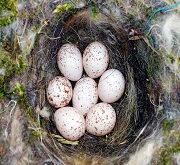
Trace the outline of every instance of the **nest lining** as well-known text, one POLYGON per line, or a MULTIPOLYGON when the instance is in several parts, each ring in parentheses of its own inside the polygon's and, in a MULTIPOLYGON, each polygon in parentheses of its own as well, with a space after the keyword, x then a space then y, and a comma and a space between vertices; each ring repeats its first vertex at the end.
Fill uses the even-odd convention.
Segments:
MULTIPOLYGON (((149 73, 147 72, 146 67, 150 67, 155 62, 151 60, 151 55, 154 53, 149 49, 144 41, 129 41, 127 31, 123 30, 121 25, 116 24, 116 20, 109 19, 108 17, 100 13, 97 20, 94 19, 87 9, 84 9, 72 14, 72 13, 66 13, 58 19, 53 22, 47 29, 47 34, 52 36, 57 39, 51 40, 44 35, 39 36, 39 41, 36 48, 34 49, 29 57, 29 65, 31 66, 28 71, 27 77, 28 81, 26 84, 26 89, 28 101, 32 108, 38 107, 49 107, 51 115, 50 120, 48 121, 42 118, 41 121, 45 120, 46 123, 44 127, 47 131, 49 135, 47 139, 43 139, 44 143, 48 149, 61 158, 64 155, 75 155, 78 153, 86 154, 90 156, 95 155, 97 156, 110 157, 118 156, 125 152, 136 143, 142 138, 146 137, 150 133, 152 132, 154 126, 152 124, 155 120, 154 114, 155 108, 151 102, 149 96, 151 88, 153 88, 152 82, 147 81, 149 73), (56 60, 57 52, 62 45, 66 43, 71 43, 77 45, 82 54, 86 47, 86 46, 93 41, 101 41, 107 48, 110 55, 110 63, 108 69, 113 68, 120 70, 125 77, 126 83, 125 93, 122 98, 115 103, 111 104, 115 109, 117 116, 117 122, 115 128, 109 135, 101 137, 96 137, 87 133, 79 140, 79 144, 76 146, 60 144, 50 136, 53 134, 59 134, 55 127, 53 116, 55 109, 48 104, 45 97, 46 87, 49 81, 54 77, 61 74, 57 67, 56 60), (147 128, 140 134, 145 125, 147 128), (55 147, 59 146, 58 151, 55 151, 55 147), (144 65, 141 59, 146 60, 144 65), (144 58, 147 54, 149 55, 149 58, 144 58)), ((157 101, 158 96, 156 95, 153 99, 157 101)), ((84 71, 84 76, 86 75, 84 71)))

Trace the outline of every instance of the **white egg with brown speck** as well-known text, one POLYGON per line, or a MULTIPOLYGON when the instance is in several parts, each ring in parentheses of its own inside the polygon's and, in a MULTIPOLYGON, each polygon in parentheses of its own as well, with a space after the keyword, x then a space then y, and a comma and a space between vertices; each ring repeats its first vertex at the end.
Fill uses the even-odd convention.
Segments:
POLYGON ((92 78, 96 78, 100 77, 107 68, 109 63, 109 56, 107 48, 101 43, 96 41, 94 42, 93 42, 87 46, 83 54, 83 65, 84 69, 88 76, 92 78))
POLYGON ((62 74, 67 78, 72 81, 78 81, 81 77, 83 72, 82 57, 80 50, 74 45, 72 44, 67 43, 67 44, 62 45, 59 51, 58 50, 57 61, 58 67, 62 74))
POLYGON ((97 84, 92 78, 88 77, 83 77, 85 78, 81 78, 75 85, 73 92, 72 101, 73 107, 80 111, 81 114, 85 116, 89 109, 97 103, 98 99, 97 84))
POLYGON ((80 139, 84 134, 85 132, 85 120, 82 114, 79 113, 79 111, 72 107, 64 107, 57 110, 56 111, 54 115, 54 119, 55 123, 57 129, 60 133, 65 139, 72 140, 72 141, 80 139))
POLYGON ((107 103, 111 103, 115 102, 120 99, 124 92, 125 88, 125 79, 123 75, 119 70, 115 69, 110 69, 106 71, 105 71, 101 77, 100 78, 98 85, 98 93, 99 97, 102 101, 107 103))
POLYGON ((115 111, 111 105, 106 103, 102 103, 104 102, 100 103, 99 103, 92 107, 87 114, 86 119, 86 130, 91 134, 97 136, 102 136, 106 135, 112 131, 115 125, 116 121, 116 115, 115 111))
POLYGON ((46 90, 47 99, 48 101, 53 107, 58 108, 63 107, 69 104, 70 101, 72 97, 72 86, 70 82, 67 78, 60 76, 56 76, 58 77, 54 77, 49 83, 46 90))

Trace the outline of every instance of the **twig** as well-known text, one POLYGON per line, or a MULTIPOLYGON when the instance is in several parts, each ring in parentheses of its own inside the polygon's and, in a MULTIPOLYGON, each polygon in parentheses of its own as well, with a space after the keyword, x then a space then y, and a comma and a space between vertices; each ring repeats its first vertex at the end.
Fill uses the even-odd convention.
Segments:
POLYGON ((6 108, 9 107, 9 106, 13 101, 14 105, 11 110, 11 112, 10 110, 9 120, 5 129, 5 136, 7 139, 8 135, 8 130, 9 124, 11 120, 13 112, 17 104, 17 101, 13 100, 11 100, 6 107, 6 108))

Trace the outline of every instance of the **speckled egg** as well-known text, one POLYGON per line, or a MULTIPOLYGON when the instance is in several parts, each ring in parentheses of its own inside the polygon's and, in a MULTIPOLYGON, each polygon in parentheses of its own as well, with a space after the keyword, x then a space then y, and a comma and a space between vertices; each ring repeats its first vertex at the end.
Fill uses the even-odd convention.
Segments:
POLYGON ((70 82, 67 78, 60 76, 56 76, 58 77, 53 78, 49 83, 47 87, 46 93, 48 102, 54 107, 57 108, 63 107, 67 105, 70 101, 72 97, 72 86, 70 82))
POLYGON ((81 114, 85 116, 89 109, 97 103, 98 99, 97 84, 92 78, 88 77, 83 77, 85 78, 81 78, 75 85, 73 93, 72 101, 73 107, 74 107, 78 110, 79 110, 81 114))
POLYGON ((99 97, 102 101, 107 103, 111 103, 115 102, 120 99, 120 98, 123 94, 125 89, 125 80, 123 75, 119 70, 115 69, 110 69, 106 71, 105 71, 101 77, 98 84, 98 93, 99 97))
POLYGON ((92 107, 87 114, 86 119, 86 129, 90 134, 98 136, 102 136, 106 135, 112 131, 115 125, 116 121, 116 115, 115 111, 111 105, 106 103, 102 103, 104 102, 100 103, 99 103, 92 107))
POLYGON ((109 56, 107 48, 101 43, 96 41, 97 42, 93 42, 87 46, 83 54, 83 65, 84 69, 88 76, 92 78, 96 78, 100 77, 107 68, 109 63, 109 56))
POLYGON ((71 141, 77 140, 83 136, 85 132, 85 120, 82 114, 79 113, 79 111, 72 107, 64 107, 57 110, 54 115, 54 119, 56 126, 57 129, 63 137, 69 140, 73 140, 71 141))
POLYGON ((58 53, 57 57, 57 61, 58 67, 62 74, 67 78, 72 81, 78 81, 81 77, 83 72, 82 57, 81 53, 77 47, 75 45, 67 43, 62 46, 61 47, 58 53))

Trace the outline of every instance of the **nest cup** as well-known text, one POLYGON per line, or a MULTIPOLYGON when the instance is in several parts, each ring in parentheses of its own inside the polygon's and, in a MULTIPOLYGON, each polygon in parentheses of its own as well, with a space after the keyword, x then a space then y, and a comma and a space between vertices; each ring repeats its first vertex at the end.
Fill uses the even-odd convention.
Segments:
MULTIPOLYGON (((40 34, 36 49, 35 47, 31 54, 29 60, 31 67, 28 71, 29 76, 32 78, 27 85, 27 95, 29 103, 32 107, 49 107, 51 115, 49 120, 41 119, 41 121, 45 121, 44 129, 48 132, 48 137, 43 139, 45 146, 58 157, 62 158, 71 155, 76 155, 80 154, 88 156, 113 157, 121 156, 120 160, 127 159, 127 155, 123 154, 129 151, 134 152, 136 144, 153 131, 153 124, 155 120, 154 113, 155 109, 149 98, 149 93, 151 93, 155 90, 153 87, 153 75, 149 80, 149 74, 147 71, 146 67, 152 66, 154 61, 144 56, 149 53, 149 57, 152 53, 152 52, 143 40, 135 41, 130 41, 127 31, 123 29, 123 25, 119 24, 115 18, 107 16, 100 12, 95 20, 89 10, 85 8, 82 10, 71 12, 66 12, 47 26, 46 35, 40 34), (55 109, 48 104, 46 97, 46 87, 49 81, 55 76, 62 75, 58 69, 56 61, 58 51, 63 44, 68 43, 75 44, 80 50, 82 54, 86 47, 93 41, 98 41, 102 43, 107 47, 110 57, 109 69, 113 68, 121 71, 125 78, 126 82, 126 86, 124 94, 117 102, 111 104, 115 110, 117 115, 117 121, 115 127, 111 133, 106 136, 98 137, 91 135, 86 132, 84 136, 79 141, 78 145, 73 146, 73 145, 62 144, 51 137, 51 134, 60 135, 55 126, 53 116, 55 109), (147 128, 142 132, 141 132, 143 128, 147 128), (47 35, 52 37, 48 39, 47 35), (42 49, 44 53, 38 50, 42 49), (44 76, 42 79, 42 72, 44 76), (40 88, 42 90, 35 90, 40 88)), ((158 97, 159 96, 155 95, 154 100, 158 97)), ((86 76, 85 71, 82 76, 86 76)), ((75 84, 72 82, 74 87, 75 84)))

